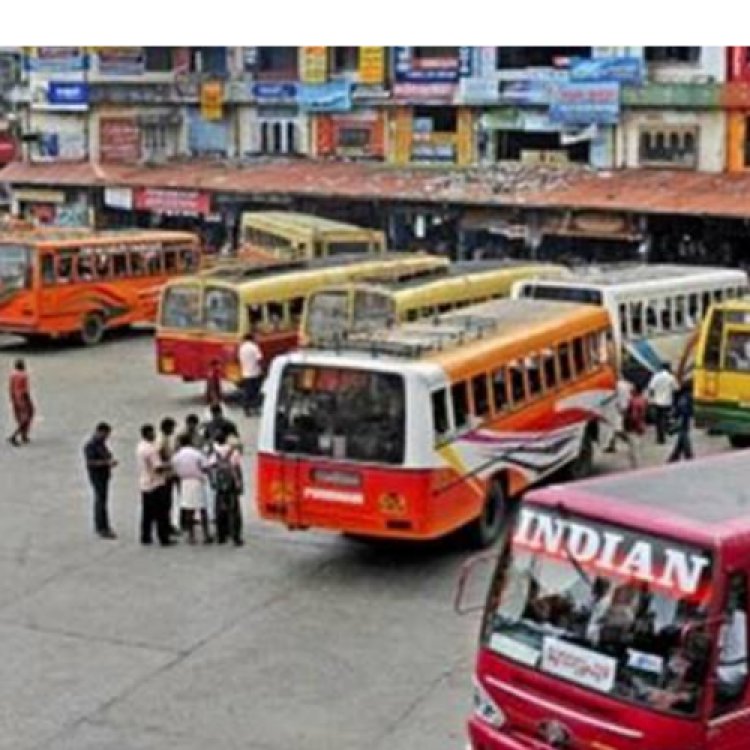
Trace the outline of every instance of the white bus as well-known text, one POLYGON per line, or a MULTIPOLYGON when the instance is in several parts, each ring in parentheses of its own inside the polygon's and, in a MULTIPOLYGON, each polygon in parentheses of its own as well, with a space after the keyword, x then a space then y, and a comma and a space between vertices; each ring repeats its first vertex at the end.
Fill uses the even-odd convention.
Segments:
POLYGON ((662 362, 668 362, 687 375, 686 354, 704 315, 713 302, 742 297, 749 291, 747 273, 736 269, 663 264, 651 265, 596 266, 576 269, 573 279, 522 280, 513 285, 512 297, 564 301, 604 306, 611 315, 621 370, 628 376, 639 382, 644 381, 648 373, 658 370, 662 362))

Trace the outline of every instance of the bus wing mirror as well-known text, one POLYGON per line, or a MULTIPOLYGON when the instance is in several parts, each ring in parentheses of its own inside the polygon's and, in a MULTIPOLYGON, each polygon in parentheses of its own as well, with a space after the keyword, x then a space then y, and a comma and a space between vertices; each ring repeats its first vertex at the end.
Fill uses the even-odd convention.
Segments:
POLYGON ((459 616, 482 610, 485 605, 485 598, 483 595, 480 601, 468 601, 467 591, 475 584, 478 577, 478 568, 496 562, 499 556, 499 552, 491 552, 473 556, 462 565, 457 583, 454 601, 454 610, 459 616))

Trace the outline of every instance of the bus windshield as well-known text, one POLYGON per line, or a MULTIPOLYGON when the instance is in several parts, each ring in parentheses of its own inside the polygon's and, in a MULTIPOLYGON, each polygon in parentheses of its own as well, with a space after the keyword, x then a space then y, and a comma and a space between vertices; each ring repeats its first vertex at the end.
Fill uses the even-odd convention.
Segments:
POLYGON ((23 245, 0 245, 0 298, 17 291, 31 288, 31 253, 29 248, 23 245))
POLYGON ((522 291, 522 296, 527 298, 548 300, 553 301, 562 301, 598 305, 602 305, 602 295, 599 290, 582 287, 548 285, 535 283, 531 283, 523 286, 522 291))
POLYGON ((199 286, 191 284, 191 285, 176 284, 167 288, 164 293, 161 321, 161 325, 167 328, 186 329, 200 328, 202 319, 201 312, 201 290, 199 286))
POLYGON ((277 408, 275 435, 275 446, 277 451, 329 457, 333 459, 398 464, 404 461, 405 406, 404 385, 402 377, 396 374, 345 368, 289 364, 282 375, 277 408))
POLYGON ((345 332, 348 327, 348 293, 343 290, 338 291, 328 290, 314 293, 308 298, 307 307, 307 317, 306 334, 312 341, 335 337, 345 332))
POLYGON ((710 645, 706 620, 710 595, 711 557, 707 552, 619 527, 564 515, 528 504, 520 511, 512 536, 503 551, 493 583, 483 629, 483 645, 496 654, 552 676, 639 706, 681 715, 694 715, 699 707, 708 666, 710 645))
POLYGON ((222 333, 237 333, 239 326, 239 299, 237 293, 231 289, 221 288, 207 288, 204 299, 204 325, 207 330, 222 333))

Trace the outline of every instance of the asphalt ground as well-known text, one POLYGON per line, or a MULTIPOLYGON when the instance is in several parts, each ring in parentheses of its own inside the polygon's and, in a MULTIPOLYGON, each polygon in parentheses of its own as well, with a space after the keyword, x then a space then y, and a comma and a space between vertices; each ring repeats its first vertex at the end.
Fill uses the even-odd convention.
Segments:
MULTIPOLYGON (((246 459, 248 493, 244 501, 246 545, 242 548, 179 544, 167 549, 140 546, 137 539, 139 507, 134 451, 140 425, 170 415, 180 420, 191 411, 203 412, 200 387, 155 375, 152 337, 141 332, 113 336, 97 348, 55 345, 30 348, 12 339, 0 339, 0 372, 5 376, 16 356, 27 358, 38 410, 32 445, 16 449, 0 443, 0 750, 222 750, 439 750, 466 747, 465 719, 470 708, 472 663, 479 625, 479 612, 458 617, 452 607, 459 569, 470 554, 456 539, 426 546, 373 546, 314 531, 292 533, 257 519, 252 501, 252 459, 246 459), (90 494, 82 464, 82 445, 100 419, 115 426, 111 444, 120 464, 113 479, 110 507, 118 541, 99 540, 92 532, 90 494)), ((244 444, 253 447, 257 423, 230 406, 228 415, 239 423, 244 444)), ((665 461, 669 448, 655 446, 652 434, 643 439, 642 461, 649 465, 665 461)), ((599 471, 623 470, 630 464, 622 447, 617 454, 600 456, 599 471)), ((724 439, 696 434, 697 455, 727 450, 724 439)), ((489 566, 480 568, 467 595, 469 604, 482 601, 489 566)), ((10 420, 6 402, 0 409, 6 431, 10 420)))

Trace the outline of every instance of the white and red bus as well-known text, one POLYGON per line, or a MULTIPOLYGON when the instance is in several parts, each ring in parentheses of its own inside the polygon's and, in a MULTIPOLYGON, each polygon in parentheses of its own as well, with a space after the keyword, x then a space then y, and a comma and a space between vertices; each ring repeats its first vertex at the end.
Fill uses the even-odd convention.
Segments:
POLYGON ((436 538, 468 524, 478 545, 488 544, 498 536, 506 503, 529 486, 561 470, 580 476, 590 472, 595 444, 609 428, 615 376, 608 314, 602 308, 525 300, 497 300, 422 322, 415 322, 349 338, 342 350, 302 350, 275 359, 268 377, 259 434, 257 500, 260 516, 296 529, 316 527, 367 536, 418 539, 436 538))

